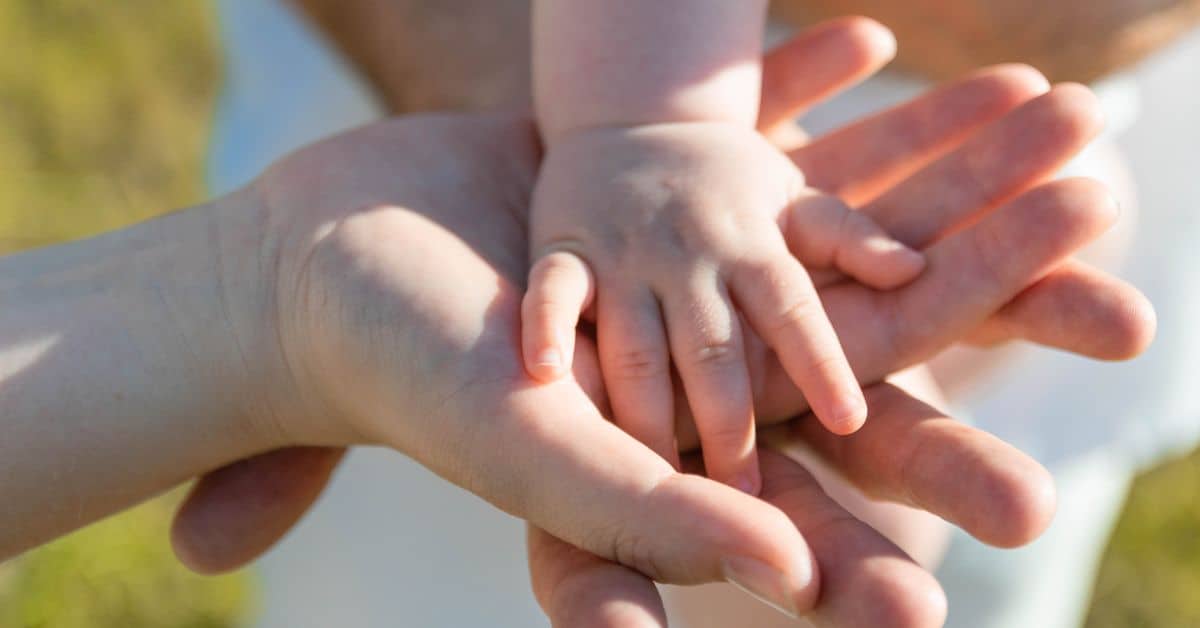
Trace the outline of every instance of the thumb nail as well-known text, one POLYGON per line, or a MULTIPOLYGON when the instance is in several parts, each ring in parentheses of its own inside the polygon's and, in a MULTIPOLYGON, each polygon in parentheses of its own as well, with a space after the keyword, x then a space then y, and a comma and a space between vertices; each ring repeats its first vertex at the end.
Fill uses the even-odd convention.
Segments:
POLYGON ((795 605, 793 578, 769 565, 758 560, 740 557, 726 558, 722 563, 723 575, 727 581, 760 601, 793 618, 797 618, 799 614, 795 605))

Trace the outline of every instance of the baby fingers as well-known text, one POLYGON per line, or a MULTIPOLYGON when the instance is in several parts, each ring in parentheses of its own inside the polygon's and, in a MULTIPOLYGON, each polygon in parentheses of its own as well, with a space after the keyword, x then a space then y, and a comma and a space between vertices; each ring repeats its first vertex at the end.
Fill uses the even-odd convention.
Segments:
POLYGON ((605 290, 602 286, 597 301, 597 330, 601 368, 616 424, 678 468, 679 459, 674 430, 674 403, 669 350, 659 305, 650 291, 617 289, 605 290))
POLYGON ((574 350, 576 329, 581 313, 590 306, 594 293, 594 281, 591 271, 581 259, 570 253, 558 251, 539 258, 530 270, 528 286, 522 305, 522 350, 526 369, 532 377, 541 381, 551 381, 561 377, 570 371, 574 350))
POLYGON ((754 442, 755 430, 752 392, 740 324, 729 296, 716 274, 703 273, 682 289, 671 290, 662 297, 672 358, 696 423, 707 473, 712 478, 751 494, 757 494, 761 481, 754 442))
POLYGON ((785 222, 785 238, 793 254, 803 264, 810 269, 834 268, 873 288, 890 289, 906 284, 918 276, 926 264, 922 254, 892 237, 868 216, 852 209, 837 197, 813 193, 802 198, 790 207, 785 222))
POLYGON ((850 366, 811 279, 802 266, 785 253, 765 259, 741 264, 732 274, 729 282, 742 312, 758 334, 775 352, 790 378, 804 394, 817 418, 831 431, 838 434, 849 434, 860 428, 866 419, 867 409, 861 388, 850 366))

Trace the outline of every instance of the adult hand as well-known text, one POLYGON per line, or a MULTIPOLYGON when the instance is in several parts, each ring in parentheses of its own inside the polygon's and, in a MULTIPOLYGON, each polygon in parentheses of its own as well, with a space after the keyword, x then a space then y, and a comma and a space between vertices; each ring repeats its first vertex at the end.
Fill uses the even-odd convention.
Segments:
MULTIPOLYGON (((671 474, 601 419, 594 408, 579 416, 586 401, 578 390, 532 388, 522 382, 512 334, 514 279, 522 276, 524 189, 536 159, 527 128, 510 120, 418 119, 376 126, 302 153, 274 171, 259 187, 278 212, 272 227, 290 226, 289 242, 314 262, 296 265, 328 276, 295 281, 295 293, 309 296, 279 309, 312 318, 314 302, 334 309, 297 326, 312 332, 294 371, 314 369, 313 354, 331 361, 305 376, 314 406, 335 412, 298 411, 287 429, 291 437, 320 442, 379 438, 405 449, 427 464, 577 544, 669 580, 696 581, 719 576, 721 550, 760 551, 769 559, 807 555, 795 528, 775 510, 750 499, 743 508, 699 480, 671 474), (395 377, 397 358, 441 354, 445 359, 427 367, 453 369, 458 382, 482 378, 479 386, 444 391, 410 373, 395 377), (470 443, 519 443, 544 456, 540 466, 497 464, 512 451, 472 451, 470 443), (398 407, 437 418, 428 431, 407 430, 403 420, 378 410, 398 407), (414 287, 390 279, 393 269, 429 273, 414 287), (490 432, 449 454, 447 444, 481 426, 490 432), (556 433, 558 417, 544 417, 547 408, 574 415, 567 433, 556 433), (366 338, 336 338, 347 323, 366 324, 366 338), (774 521, 772 538, 758 538, 747 521, 774 521), (570 497, 581 486, 595 487, 597 499, 580 505, 570 497), (407 316, 428 326, 421 333, 407 333, 396 323, 407 316), (473 422, 477 416, 506 415, 492 426, 473 422), (399 341, 413 344, 408 352, 378 345, 399 341), (636 497, 642 507, 632 518, 627 504, 636 497), (417 404, 388 403, 406 395, 419 399, 417 404), (679 528, 687 522, 702 521, 703 530, 679 528), (510 439, 494 435, 510 428, 520 435, 510 439), (342 371, 332 384, 329 370, 342 371), (447 283, 469 283, 471 291, 447 283), (650 540, 671 539, 656 547, 650 540)), ((943 260, 920 282, 922 298, 884 302, 846 285, 827 304, 844 308, 841 332, 849 336, 887 320, 896 302, 920 303, 960 332, 976 325, 1101 228, 1104 199, 1090 185, 1074 182, 1038 191, 929 249, 943 260), (1031 213, 1039 216, 1039 241, 1015 260, 1008 250, 974 250, 970 242, 1027 232, 1031 213), (982 283, 953 271, 990 268, 982 283)), ((197 567, 215 570, 245 561, 289 527, 322 484, 336 452, 292 451, 208 476, 184 507, 176 529, 177 547, 197 567), (239 508, 264 496, 263 489, 279 491, 258 510, 239 508), (310 471, 294 480, 287 474, 296 468, 310 471)), ((889 137, 888 126, 951 99, 967 112, 962 117, 919 125, 908 141, 919 158, 860 167, 844 187, 901 177, 1041 89, 1026 71, 999 71, 973 80, 915 108, 899 111, 796 153, 799 160, 839 146, 845 155, 889 137)), ((898 350, 859 342, 868 365, 907 362, 954 339, 923 325, 895 327, 898 350)), ((978 470, 1018 508, 997 514, 996 521, 1043 518, 1044 502, 1036 472, 1015 483, 987 468, 978 470)), ((1094 324, 1137 345, 1144 329, 1125 323, 1124 302, 1094 324)), ((1113 298, 1110 283, 1072 296, 1074 306, 1113 298)), ((1027 334, 1046 318, 1021 312, 1006 327, 1027 334)), ((795 401, 769 384, 765 398, 782 413, 795 401)), ((1062 138, 1053 133, 1038 155, 1070 154, 1062 138)), ((1025 540, 1032 529, 1018 520, 1002 543, 1025 540)), ((1028 460, 1009 450, 1001 456, 1017 469, 1028 468, 1028 460)), ((1004 184, 1013 194, 1033 183, 1026 173, 1023 181, 1004 184)), ((994 534, 958 514, 961 521, 984 537, 994 534)), ((924 313, 914 304, 904 311, 920 323, 924 313)), ((811 96, 829 91, 830 83, 813 88, 811 96)), ((933 494, 955 496, 943 486, 933 494)), ((1062 119, 1042 120, 1052 128, 1062 119)))
MULTIPOLYGON (((986 71, 794 151, 794 156, 815 183, 870 212, 911 245, 924 246, 994 208, 1048 176, 1099 130, 1095 104, 1087 93, 1070 86, 1012 110, 1047 87, 1039 76, 1018 67, 986 71)), ((977 467, 955 456, 994 447, 993 461, 1014 456, 975 430, 939 420, 905 418, 898 407, 879 404, 872 388, 872 418, 861 433, 841 441, 813 429, 812 421, 799 421, 791 438, 800 438, 873 497, 928 508, 997 545, 1018 544, 1037 534, 1043 521, 1033 516, 1014 528, 981 531, 979 513, 996 514, 1010 526, 1015 513, 1038 514, 1035 486, 1046 479, 1035 474, 1011 478, 1013 483, 996 492, 985 489, 987 472, 966 481, 959 473, 977 467), (919 456, 932 468, 955 470, 944 483, 932 484, 935 473, 916 478, 919 456), (1014 501, 995 500, 997 495, 1020 496, 1014 501)), ((1153 333, 1152 311, 1138 293, 1104 274, 1072 261, 1057 267, 984 322, 971 336, 994 341, 1025 337, 1104 359, 1118 359, 1139 353, 1153 333), (1074 302, 1085 314, 1068 316, 1074 302), (1070 331, 1069 320, 1083 329, 1070 331)), ((848 515, 822 495, 801 491, 808 504, 784 509, 803 532, 822 566, 824 598, 813 619, 832 625, 940 625, 944 612, 935 583, 908 561, 880 560, 870 579, 844 568, 847 552, 865 561, 872 545, 843 537, 835 546, 844 551, 838 555, 810 530, 815 512, 848 519, 848 515), (838 579, 857 576, 857 588, 838 579)), ((656 590, 644 577, 531 529, 529 542, 534 591, 555 625, 658 625, 666 623, 656 590)), ((836 26, 798 39, 775 52, 767 64, 764 125, 782 137, 803 105, 825 94, 798 77, 820 76, 829 66, 806 67, 804 59, 855 59, 872 69, 889 54, 886 40, 836 26)), ((763 466, 768 487, 805 485, 805 473, 791 460, 775 458, 763 466)), ((921 313, 909 321, 938 333, 936 299, 914 298, 905 308, 921 313)), ((783 381, 777 388, 767 383, 759 407, 778 391, 784 414, 801 401, 783 381)), ((915 345, 896 347, 893 366, 930 339, 899 332, 888 323, 885 334, 914 340, 915 345)), ((828 290, 821 293, 832 314, 843 296, 828 290)), ((779 373, 773 364, 763 364, 761 372, 779 373)), ((680 434, 685 445, 695 441, 693 433, 680 434)), ((869 361, 855 363, 861 376, 869 361)))

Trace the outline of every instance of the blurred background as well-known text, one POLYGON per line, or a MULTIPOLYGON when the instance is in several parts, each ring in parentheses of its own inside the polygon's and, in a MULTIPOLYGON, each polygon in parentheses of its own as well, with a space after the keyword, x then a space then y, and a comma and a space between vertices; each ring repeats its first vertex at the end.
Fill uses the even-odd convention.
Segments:
MULTIPOLYGON (((203 166, 222 74, 215 7, 207 0, 128 0, 101 3, 84 0, 5 0, 0 6, 0 128, 0 253, 103 232, 145 218, 162 209, 187 205, 206 197, 203 166)), ((60 628, 211 628, 253 625, 262 603, 254 571, 216 578, 192 576, 176 562, 166 541, 169 518, 180 494, 172 493, 0 565, 0 626, 60 628)), ((1193 454, 1144 473, 1136 481, 1101 562, 1087 624, 1093 628, 1140 626, 1169 627, 1200 625, 1200 455, 1193 454)))

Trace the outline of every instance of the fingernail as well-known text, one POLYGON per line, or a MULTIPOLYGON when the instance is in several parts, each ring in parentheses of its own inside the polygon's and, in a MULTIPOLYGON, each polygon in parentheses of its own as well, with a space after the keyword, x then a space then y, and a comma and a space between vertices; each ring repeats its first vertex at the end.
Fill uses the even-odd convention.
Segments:
POLYGON ((539 353, 536 360, 537 365, 551 367, 557 371, 563 366, 561 354, 556 348, 548 348, 539 353))
POLYGON ((794 603, 792 579, 785 574, 758 560, 740 557, 726 558, 722 563, 723 575, 726 581, 767 605, 792 618, 798 618, 799 614, 794 603))
POLYGON ((842 398, 834 413, 833 428, 836 433, 844 435, 851 434, 861 428, 866 421, 868 412, 865 402, 860 396, 852 395, 842 398))

